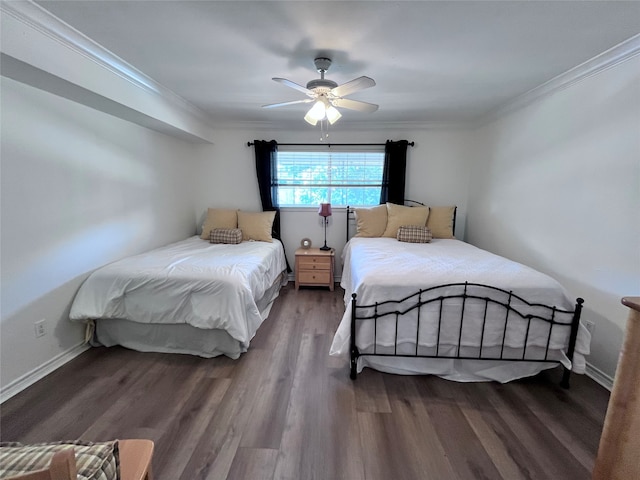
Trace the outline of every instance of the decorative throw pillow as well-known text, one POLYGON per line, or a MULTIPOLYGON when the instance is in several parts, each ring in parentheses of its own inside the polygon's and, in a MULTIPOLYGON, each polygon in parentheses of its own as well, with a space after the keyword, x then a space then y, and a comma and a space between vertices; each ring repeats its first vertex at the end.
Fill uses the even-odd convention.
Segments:
POLYGON ((432 234, 429 228, 425 226, 409 225, 403 225, 398 228, 397 236, 397 240, 402 242, 415 243, 429 243, 432 239, 432 234))
POLYGON ((67 442, 39 443, 34 444, 0 443, 0 478, 4 478, 23 474, 48 467, 54 454, 59 451, 70 448, 74 448, 78 478, 83 480, 120 479, 118 443, 114 441, 97 443, 78 441, 69 441, 67 442))
POLYGON ((379 206, 368 208, 355 208, 354 210, 356 221, 356 226, 357 230, 356 237, 381 237, 385 230, 387 225, 387 209, 386 205, 379 205, 379 206))
POLYGON ((456 206, 445 206, 443 207, 430 207, 430 211, 426 226, 430 228, 433 238, 454 239, 453 227, 454 217, 456 206))
POLYGON ((382 236, 385 237, 396 238, 398 229, 401 225, 410 225, 425 226, 429 215, 429 207, 418 206, 414 207, 403 206, 390 203, 386 204, 388 214, 387 225, 382 236))
POLYGON ((243 235, 241 229, 237 228, 229 229, 217 228, 211 230, 210 237, 210 243, 225 244, 238 244, 242 242, 243 235))
POLYGON ((203 224, 201 238, 206 240, 210 238, 210 233, 212 229, 221 228, 233 229, 238 227, 238 221, 237 210, 233 209, 220 209, 208 208, 207 216, 203 224))
POLYGON ((243 240, 251 240, 268 242, 272 242, 272 227, 276 212, 275 211, 259 212, 244 212, 239 210, 237 213, 238 217, 238 228, 240 228, 243 236, 243 240))

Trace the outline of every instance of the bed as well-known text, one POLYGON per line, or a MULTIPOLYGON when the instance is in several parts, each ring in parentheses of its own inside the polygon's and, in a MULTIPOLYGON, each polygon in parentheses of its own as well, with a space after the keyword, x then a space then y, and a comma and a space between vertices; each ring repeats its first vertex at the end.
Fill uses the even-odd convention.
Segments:
POLYGON ((180 353, 209 357, 224 355, 236 359, 247 349, 258 328, 267 317, 280 288, 287 283, 286 262, 283 247, 280 241, 242 241, 237 244, 211 243, 198 235, 187 239, 112 263, 93 272, 82 285, 75 297, 70 312, 71 321, 87 322, 91 344, 108 346, 119 345, 141 351, 180 353))
POLYGON ((382 236, 355 237, 348 240, 342 255, 344 265, 341 284, 345 291, 345 312, 333 339, 330 355, 349 357, 352 379, 365 367, 396 374, 433 374, 455 381, 490 381, 507 382, 561 365, 565 368, 562 384, 568 386, 570 372, 584 373, 586 356, 589 352, 590 334, 579 322, 583 299, 572 299, 559 283, 547 275, 456 239, 452 233, 423 243, 410 243, 382 236))

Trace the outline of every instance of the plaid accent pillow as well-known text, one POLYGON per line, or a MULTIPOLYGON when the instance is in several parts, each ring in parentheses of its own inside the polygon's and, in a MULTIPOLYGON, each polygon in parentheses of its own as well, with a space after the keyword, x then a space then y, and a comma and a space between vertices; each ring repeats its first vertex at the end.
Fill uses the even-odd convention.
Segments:
POLYGON ((429 243, 432 239, 432 235, 431 231, 428 227, 424 226, 410 225, 406 225, 398 227, 397 237, 396 235, 398 241, 412 243, 429 243))
POLYGON ((223 228, 217 228, 211 230, 210 235, 210 243, 234 244, 238 244, 242 242, 242 236, 243 238, 242 230, 238 228, 229 229, 223 228))
POLYGON ((77 441, 32 444, 8 443, 0 443, 0 478, 5 478, 43 469, 48 467, 54 454, 58 451, 73 448, 75 452, 78 480, 120 480, 118 445, 117 441, 97 443, 77 441))

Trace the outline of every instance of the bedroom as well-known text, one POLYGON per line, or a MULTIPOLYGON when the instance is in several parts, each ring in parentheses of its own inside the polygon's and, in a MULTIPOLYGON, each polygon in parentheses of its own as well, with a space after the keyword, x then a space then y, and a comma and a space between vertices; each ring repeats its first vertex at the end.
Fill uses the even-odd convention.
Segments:
MULTIPOLYGON (((382 104, 380 111, 365 117, 354 115, 331 128, 331 141, 376 143, 404 138, 417 143, 409 155, 407 197, 430 203, 459 205, 457 234, 469 242, 551 274, 576 295, 587 298, 587 317, 594 322, 595 331, 589 363, 590 374, 605 384, 612 382, 627 313, 619 298, 637 293, 639 283, 638 160, 638 41, 628 46, 625 59, 575 81, 569 75, 561 86, 527 103, 524 98, 495 118, 480 125, 458 125, 446 118, 376 118, 386 110, 375 89, 382 88, 382 67, 392 70, 374 50, 358 58, 355 36, 347 49, 322 37, 305 46, 298 27, 284 53, 268 54, 243 39, 252 23, 230 20, 220 28, 247 51, 240 75, 250 75, 249 103, 260 120, 248 122, 231 115, 209 126, 190 110, 142 88, 117 83, 121 78, 67 48, 31 32, 27 43, 12 42, 11 32, 3 24, 2 141, 2 399, 14 394, 82 352, 83 330, 66 320, 73 296, 90 271, 105 264, 192 235, 207 206, 231 206, 247 210, 260 209, 250 140, 274 138, 281 142, 317 142, 319 133, 304 123, 298 110, 260 111, 260 105, 296 97, 269 79, 279 75, 302 82, 314 77, 311 54, 306 68, 301 55, 315 48, 332 48, 345 54, 344 65, 366 62, 364 67, 337 73, 343 80, 369 74, 379 85, 358 97, 382 104), (18 80, 9 77, 8 63, 13 57, 22 62, 16 67, 18 80), (45 319, 45 336, 34 337, 34 322, 45 319), (300 53, 292 68, 287 57, 297 44, 300 53), (74 69, 59 71, 60 64, 74 65, 74 69)), ((608 12, 616 13, 601 30, 608 42, 520 92, 530 90, 634 36, 639 30, 636 4, 614 2, 615 7, 574 19, 577 25, 562 38, 568 41, 608 12)), ((282 229, 289 259, 303 236, 321 244, 323 232, 315 211, 283 212, 282 229)), ((439 70, 409 63, 420 55, 409 50, 398 62, 396 76, 420 74, 426 83, 439 70)), ((329 244, 341 249, 345 233, 337 211, 327 231, 329 244)), ((466 75, 497 76, 474 62, 470 53, 466 75)), ((175 55, 175 68, 181 68, 181 44, 153 52, 161 57, 167 49, 175 55)), ((519 51, 503 48, 512 60, 528 64, 519 51)), ((226 84, 235 82, 233 71, 222 68, 226 84)), ((399 81, 388 94, 393 96, 406 80, 399 81)))

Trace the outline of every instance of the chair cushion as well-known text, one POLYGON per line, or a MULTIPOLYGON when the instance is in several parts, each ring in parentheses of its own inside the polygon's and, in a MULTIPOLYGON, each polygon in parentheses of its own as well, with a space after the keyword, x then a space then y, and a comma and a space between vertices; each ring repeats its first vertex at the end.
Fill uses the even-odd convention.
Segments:
POLYGON ((97 443, 78 441, 72 441, 29 444, 13 443, 0 443, 0 478, 2 479, 43 469, 48 467, 54 454, 58 451, 72 447, 75 451, 78 480, 120 480, 119 465, 118 444, 116 439, 115 441, 97 443))

